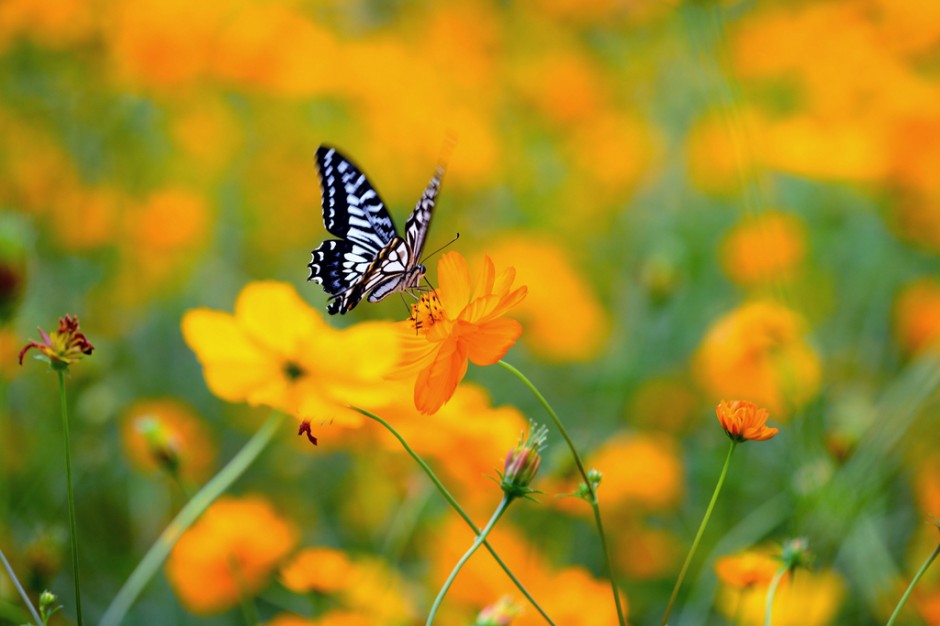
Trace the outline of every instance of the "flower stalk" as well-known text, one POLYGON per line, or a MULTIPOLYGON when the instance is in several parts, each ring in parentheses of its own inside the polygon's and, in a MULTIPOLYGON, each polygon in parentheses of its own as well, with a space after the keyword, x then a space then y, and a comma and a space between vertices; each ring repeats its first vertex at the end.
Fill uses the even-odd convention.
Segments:
POLYGON ((772 612, 773 602, 777 588, 784 575, 787 573, 788 569, 787 565, 783 565, 775 574, 769 586, 766 600, 765 613, 765 626, 771 626, 772 620, 772 612))
MULTIPOLYGON (((417 454, 397 431, 384 419, 364 409, 351 407, 356 411, 368 418, 381 424, 398 440, 406 451, 425 473, 429 478, 444 498, 478 537, 482 532, 437 477, 425 461, 417 454)), ((482 544, 523 595, 539 613, 548 624, 555 626, 552 620, 503 561, 485 539, 482 544)))
POLYGON ((283 414, 274 411, 245 445, 180 511, 162 533, 134 570, 103 615, 100 626, 117 626, 124 618, 127 612, 141 592, 166 559, 175 544, 186 529, 190 527, 203 512, 242 475, 267 446, 277 431, 283 419, 283 414))
POLYGON ((511 502, 515 498, 511 495, 505 494, 493 515, 485 527, 477 536, 473 544, 458 561, 439 592, 431 608, 426 622, 426 626, 432 626, 436 614, 446 594, 460 570, 463 566, 476 551, 486 540, 486 538, 492 529, 505 512, 511 502))
POLYGON ((592 508, 603 552, 605 567, 614 598, 620 626, 625 626, 626 622, 614 574, 607 543, 602 523, 596 488, 599 481, 599 475, 592 471, 590 476, 585 469, 579 453, 566 429, 555 411, 547 400, 529 379, 519 370, 505 361, 500 359, 499 365, 513 374, 532 392, 551 418, 553 423, 567 444, 583 481, 586 499, 592 508))
POLYGON ((732 455, 739 441, 732 439, 725 462, 705 514, 696 534, 689 552, 677 578, 660 625, 666 626, 680 588, 705 530, 726 477, 732 455))
POLYGON ((46 623, 40 616, 35 607, 31 603, 27 594, 16 576, 12 567, 6 558, 2 550, 0 550, 0 559, 10 578, 35 622, 37 626, 42 626, 46 623))
POLYGON ((939 543, 922 565, 911 581, 909 585, 899 601, 887 623, 887 626, 893 626, 901 611, 915 587, 929 567, 940 553, 940 543, 939 543))
POLYGON ((78 545, 76 525, 75 502, 72 477, 67 399, 63 368, 56 368, 58 377, 61 413, 62 418, 65 453, 68 511, 70 533, 71 557, 77 617, 78 626, 83 625, 78 558, 78 545))

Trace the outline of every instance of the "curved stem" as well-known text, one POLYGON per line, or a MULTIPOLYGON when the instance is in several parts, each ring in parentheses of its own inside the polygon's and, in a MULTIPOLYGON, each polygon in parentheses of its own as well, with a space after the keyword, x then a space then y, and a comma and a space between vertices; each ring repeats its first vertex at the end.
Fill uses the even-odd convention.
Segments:
POLYGON ((70 533, 71 555, 77 618, 77 626, 83 626, 78 560, 78 544, 76 526, 75 501, 72 478, 67 401, 63 369, 57 369, 60 395, 60 402, 65 448, 66 475, 67 485, 68 512, 70 533))
POLYGON ((772 612, 773 600, 778 586, 781 580, 788 570, 787 566, 782 566, 776 573, 769 586, 766 600, 765 613, 765 626, 771 626, 772 618, 772 612))
POLYGON ((915 586, 932 563, 940 553, 940 543, 937 546, 918 571, 914 577, 903 595, 899 601, 886 626, 892 626, 902 609, 915 586))
POLYGON ((434 618, 440 605, 460 570, 463 566, 486 539, 487 536, 508 507, 512 499, 510 496, 504 496, 490 520, 477 537, 472 545, 457 563, 439 592, 431 608, 426 622, 426 626, 432 626, 434 618))
POLYGON ((605 535, 602 524, 597 494, 593 482, 589 479, 580 456, 569 434, 555 411, 547 400, 529 379, 519 370, 501 359, 498 364, 516 376, 535 396, 549 415, 557 429, 561 434, 568 446, 589 495, 589 502, 593 509, 596 525, 601 542, 606 569, 614 598, 620 626, 625 626, 626 622, 614 575, 605 535))
POLYGON ((115 626, 120 623, 133 603, 146 585, 162 564, 181 535, 205 510, 214 501, 240 477, 260 454, 273 437, 281 423, 284 415, 274 412, 245 445, 181 510, 142 559, 111 603, 101 620, 100 626, 115 626))
POLYGON ((661 626, 666 626, 670 614, 678 594, 679 589, 697 549, 711 515, 719 493, 723 485, 729 467, 732 454, 738 442, 732 440, 724 465, 707 509, 686 559, 680 571, 673 589, 664 615, 661 622, 661 626))
POLYGON ((24 603, 35 621, 37 626, 43 626, 43 622, 42 619, 37 611, 30 601, 26 592, 20 583, 7 559, 1 549, 0 552, 0 560, 3 564, 14 585, 21 597, 24 603))
MULTIPOLYGON (((381 424, 399 441, 406 451, 423 470, 445 499, 477 536, 481 535, 481 531, 437 477, 424 460, 415 452, 398 432, 385 420, 366 410, 353 406, 352 409, 381 424)), ((551 626, 556 626, 550 618, 511 571, 488 542, 484 541, 483 545, 514 584, 530 603, 551 626)))

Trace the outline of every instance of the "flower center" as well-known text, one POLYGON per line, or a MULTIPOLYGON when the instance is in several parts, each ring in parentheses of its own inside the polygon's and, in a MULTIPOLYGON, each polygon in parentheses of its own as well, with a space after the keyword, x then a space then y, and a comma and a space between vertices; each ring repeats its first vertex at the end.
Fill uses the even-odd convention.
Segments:
POLYGON ((412 305, 412 314, 410 319, 412 327, 417 331, 427 333, 433 325, 445 317, 443 307, 438 297, 434 292, 424 294, 419 298, 418 302, 412 305))
POLYGON ((300 365, 293 361, 287 361, 283 366, 283 372, 288 379, 292 381, 296 381, 306 375, 306 372, 300 365))

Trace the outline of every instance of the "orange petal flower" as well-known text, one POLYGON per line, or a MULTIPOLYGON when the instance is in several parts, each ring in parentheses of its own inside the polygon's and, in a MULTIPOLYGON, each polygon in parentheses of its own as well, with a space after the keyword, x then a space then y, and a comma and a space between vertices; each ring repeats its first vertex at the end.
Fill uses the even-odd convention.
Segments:
POLYGON ((737 400, 732 402, 722 401, 716 406, 717 418, 728 435, 732 440, 740 442, 752 440, 757 441, 768 440, 778 433, 779 429, 765 426, 765 424, 769 416, 767 409, 759 407, 752 402, 737 400))
POLYGON ((166 573, 171 585, 185 606, 197 614, 217 613, 235 605, 243 594, 253 595, 264 587, 271 572, 296 544, 298 533, 294 526, 280 517, 265 499, 255 496, 242 498, 223 497, 209 507, 198 521, 182 535, 171 553, 166 565, 166 573))
POLYGON ((490 365, 499 361, 520 336, 522 328, 518 321, 501 317, 526 297, 526 286, 511 289, 516 273, 511 267, 497 275, 492 260, 485 256, 481 274, 473 285, 466 260, 457 251, 443 254, 438 266, 439 287, 436 292, 425 294, 413 308, 412 319, 403 333, 403 355, 398 374, 405 376, 417 373, 414 394, 415 405, 422 413, 433 414, 451 398, 458 383, 463 379, 470 361, 477 365, 490 365))
POLYGON ((234 315, 202 308, 187 312, 181 321, 184 338, 201 363, 208 387, 218 396, 229 401, 245 401, 252 406, 264 405, 316 422, 333 419, 353 426, 361 423, 362 416, 347 408, 348 404, 369 406, 388 401, 393 389, 383 380, 399 359, 397 327, 391 323, 364 323, 345 330, 335 330, 325 323, 321 315, 304 302, 290 285, 274 282, 256 282, 246 286, 237 298, 234 315))
POLYGON ((714 566, 715 571, 719 579, 725 584, 740 589, 769 585, 781 564, 768 551, 748 550, 738 554, 724 557, 717 560, 714 566))

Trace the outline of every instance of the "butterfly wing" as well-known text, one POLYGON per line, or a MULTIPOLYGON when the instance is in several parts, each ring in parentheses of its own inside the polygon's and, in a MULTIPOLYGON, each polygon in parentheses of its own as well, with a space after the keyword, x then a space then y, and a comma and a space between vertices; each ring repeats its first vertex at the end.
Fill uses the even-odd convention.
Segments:
POLYGON ((415 267, 419 263, 429 228, 433 211, 439 191, 444 171, 443 167, 438 167, 436 171, 407 221, 405 228, 406 266, 415 267))
POLYGON ((328 232, 339 238, 325 241, 313 251, 308 280, 317 281, 332 298, 327 310, 331 314, 344 313, 356 306, 365 292, 364 288, 375 268, 377 260, 393 241, 400 241, 391 218, 376 190, 357 166, 336 149, 329 146, 320 146, 316 153, 316 162, 322 190, 321 200, 324 224, 328 232))

